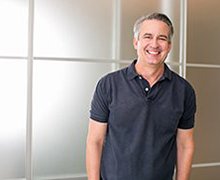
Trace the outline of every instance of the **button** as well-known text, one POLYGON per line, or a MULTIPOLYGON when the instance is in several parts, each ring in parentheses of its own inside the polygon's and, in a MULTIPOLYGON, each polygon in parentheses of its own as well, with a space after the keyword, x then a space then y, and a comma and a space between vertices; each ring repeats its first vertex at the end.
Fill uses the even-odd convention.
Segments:
POLYGON ((139 79, 142 79, 141 75, 140 77, 139 75, 139 79))
POLYGON ((149 89, 147 86, 145 89, 146 92, 150 90, 149 89))

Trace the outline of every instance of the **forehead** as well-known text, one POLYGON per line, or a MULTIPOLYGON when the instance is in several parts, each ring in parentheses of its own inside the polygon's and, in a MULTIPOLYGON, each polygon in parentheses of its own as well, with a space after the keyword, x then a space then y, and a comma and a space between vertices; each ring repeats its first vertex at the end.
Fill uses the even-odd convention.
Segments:
POLYGON ((140 29, 140 34, 150 33, 151 34, 165 35, 168 36, 169 34, 169 26, 165 23, 163 21, 157 20, 146 20, 141 24, 140 29))

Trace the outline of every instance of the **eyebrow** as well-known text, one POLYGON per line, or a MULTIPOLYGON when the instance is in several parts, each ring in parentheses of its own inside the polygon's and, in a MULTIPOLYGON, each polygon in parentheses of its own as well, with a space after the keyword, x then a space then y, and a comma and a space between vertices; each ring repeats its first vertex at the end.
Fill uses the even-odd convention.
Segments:
POLYGON ((143 36, 152 36, 152 34, 150 33, 147 33, 143 34, 143 36))

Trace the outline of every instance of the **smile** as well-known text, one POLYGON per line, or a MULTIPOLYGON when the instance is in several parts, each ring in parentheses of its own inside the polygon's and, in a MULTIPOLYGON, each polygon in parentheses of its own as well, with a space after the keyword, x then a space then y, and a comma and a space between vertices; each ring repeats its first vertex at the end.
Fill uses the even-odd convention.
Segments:
POLYGON ((160 51, 153 51, 147 50, 146 52, 149 54, 153 55, 157 55, 160 54, 160 51))

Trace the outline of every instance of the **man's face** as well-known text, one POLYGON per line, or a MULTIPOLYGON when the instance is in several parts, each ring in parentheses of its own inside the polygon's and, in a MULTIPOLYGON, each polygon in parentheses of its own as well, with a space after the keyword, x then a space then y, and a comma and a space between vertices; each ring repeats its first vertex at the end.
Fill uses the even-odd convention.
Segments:
POLYGON ((134 38, 134 47, 137 51, 138 58, 139 62, 143 63, 146 65, 160 65, 163 63, 167 56, 171 48, 171 43, 169 40, 169 28, 167 24, 161 21, 157 20, 147 20, 142 23, 142 24, 140 28, 139 36, 136 38, 134 38))

